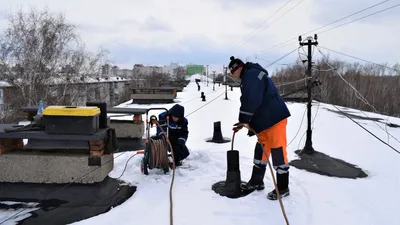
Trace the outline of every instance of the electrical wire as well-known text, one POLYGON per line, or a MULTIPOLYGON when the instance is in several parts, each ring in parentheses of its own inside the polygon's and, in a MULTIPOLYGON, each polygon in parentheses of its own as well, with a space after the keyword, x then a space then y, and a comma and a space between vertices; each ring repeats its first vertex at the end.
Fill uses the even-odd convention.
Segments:
POLYGON ((352 56, 348 54, 337 51, 321 46, 318 47, 332 52, 333 52, 349 57, 355 59, 368 63, 384 68, 395 71, 399 73, 398 75, 400 75, 400 70, 395 69, 384 65, 372 62, 368 60, 362 59, 358 57, 352 56))
POLYGON ((123 176, 122 175, 124 175, 126 169, 130 160, 134 157, 138 155, 143 154, 143 152, 138 152, 136 153, 130 157, 129 158, 125 163, 125 166, 123 170, 122 171, 121 175, 119 175, 120 176, 116 178, 119 179, 123 176))
POLYGON ((136 153, 133 155, 126 161, 125 166, 123 170, 123 171, 119 177, 116 178, 119 179, 123 176, 123 175, 125 172, 127 168, 127 166, 130 160, 135 156, 140 154, 142 153, 136 153))
POLYGON ((305 0, 300 0, 300 1, 287 11, 275 20, 271 22, 268 26, 262 29, 257 33, 253 36, 256 36, 260 33, 268 28, 277 21, 282 18, 291 11, 295 8, 301 3, 305 0))
POLYGON ((380 2, 368 7, 356 12, 341 18, 327 24, 317 28, 309 31, 302 34, 303 35, 319 30, 333 24, 341 21, 348 18, 358 14, 362 12, 367 11, 369 9, 373 8, 382 4, 389 1, 390 0, 387 0, 380 2))
MULTIPOLYGON (((194 98, 189 100, 182 103, 181 104, 183 105, 187 103, 191 102, 197 99, 200 99, 202 97, 196 97, 194 98)), ((206 94, 204 95, 206 96, 212 93, 215 93, 215 91, 211 91, 206 94)), ((217 91, 218 93, 218 90, 217 91)))
MULTIPOLYGON (((255 61, 256 60, 259 60, 270 63, 274 61, 268 60, 267 60, 263 58, 256 56, 254 56, 255 61)), ((288 66, 297 64, 297 62, 294 62, 290 63, 274 63, 277 65, 288 66)))
MULTIPOLYGON (((295 135, 291 141, 287 144, 287 147, 290 146, 291 143, 295 140, 299 133, 301 129, 305 116, 306 112, 307 112, 307 108, 305 108, 302 118, 301 122, 295 135)), ((304 97, 304 94, 303 95, 304 97)))
POLYGON ((291 54, 297 50, 299 49, 297 48, 295 48, 295 49, 291 51, 283 56, 274 61, 270 64, 267 66, 265 67, 267 68, 273 65, 277 62, 278 62, 291 54))
POLYGON ((371 135, 381 142, 386 145, 399 154, 400 154, 400 151, 395 148, 389 144, 385 142, 370 131, 366 128, 360 124, 352 118, 342 111, 337 107, 335 106, 336 105, 330 104, 334 107, 340 112, 348 118, 353 122, 355 123, 370 134, 371 135))
POLYGON ((222 93, 210 101, 200 107, 188 114, 185 116, 187 117, 196 112, 207 105, 214 101, 225 93, 224 91, 223 93, 222 93))
MULTIPOLYGON (((358 11, 341 18, 317 28, 311 30, 303 33, 303 34, 299 35, 302 36, 328 26, 341 21, 345 19, 358 14, 367 10, 375 7, 384 3, 385 2, 387 2, 387 0, 384 1, 376 4, 375 4, 366 8, 364 8, 358 11)), ((259 55, 260 54, 264 54, 272 50, 272 49, 286 47, 284 46, 290 45, 297 42, 298 36, 296 36, 273 46, 265 50, 260 51, 259 55)), ((364 18, 362 18, 357 19, 360 20, 364 18)), ((374 15, 377 14, 376 12, 374 15)), ((335 29, 338 28, 337 26, 335 29)), ((368 15, 371 16, 373 15, 368 15)), ((356 21, 351 21, 354 22, 356 21)), ((323 31, 326 32, 328 31, 323 31)))
MULTIPOLYGON (((311 130, 315 129, 314 128, 313 125, 318 114, 319 109, 320 105, 319 101, 318 104, 316 112, 314 117, 311 123, 311 127, 312 125, 311 130)), ((304 136, 307 132, 304 132, 302 136, 299 141, 298 145, 298 149, 300 149, 300 145, 301 141, 302 140, 304 136)), ((302 152, 298 153, 301 154, 301 153, 302 152)))
POLYGON ((302 81, 304 81, 308 78, 304 78, 297 80, 284 83, 278 83, 274 86, 279 87, 280 87, 289 85, 301 82, 302 81))
POLYGON ((283 42, 275 45, 267 49, 263 50, 259 52, 259 55, 265 54, 265 53, 269 52, 274 49, 277 48, 279 49, 298 42, 296 41, 298 40, 291 41, 293 40, 293 38, 289 40, 290 41, 292 42, 287 43, 289 42, 287 41, 288 42, 283 42))
POLYGON ((233 48, 240 47, 241 47, 241 44, 244 40, 245 42, 243 43, 247 42, 245 40, 249 37, 250 37, 253 32, 257 30, 261 27, 271 18, 283 8, 291 1, 293 0, 289 0, 285 3, 277 10, 269 17, 265 20, 256 28, 244 38, 239 42, 240 43, 233 48))
POLYGON ((396 4, 396 5, 389 7, 367 15, 350 21, 334 27, 320 32, 317 33, 320 34, 321 34, 335 29, 349 24, 365 18, 375 15, 393 8, 400 6, 400 4, 396 4))
MULTIPOLYGON (((342 80, 353 89, 356 94, 354 95, 359 99, 365 104, 371 107, 376 113, 381 114, 376 108, 367 101, 357 89, 344 78, 342 74, 337 71, 337 68, 329 64, 327 58, 323 52, 318 48, 317 48, 318 50, 325 59, 324 62, 335 71, 342 80)), ((400 141, 391 134, 390 133, 387 129, 388 117, 387 120, 385 124, 385 128, 383 128, 380 126, 374 121, 372 121, 376 124, 387 133, 388 137, 388 143, 389 141, 389 136, 393 138, 399 143, 400 143, 400 141)), ((361 109, 360 111, 362 112, 361 109)))
MULTIPOLYGON (((332 104, 329 105, 331 105, 348 118, 353 122, 355 123, 370 134, 371 135, 381 142, 389 147, 397 153, 400 154, 400 151, 395 148, 388 143, 385 142, 370 131, 359 123, 352 118, 341 110, 336 106, 332 104)), ((317 116, 320 103, 319 103, 313 121, 312 119, 312 124, 314 124, 314 121, 317 116)), ((300 140, 299 139, 298 149, 300 148, 300 144, 302 139, 306 133, 306 131, 302 136, 300 140)), ((310 129, 313 130, 313 127, 310 129)), ((299 154, 301 154, 300 152, 299 154)), ((297 134, 296 135, 297 137, 297 134)))

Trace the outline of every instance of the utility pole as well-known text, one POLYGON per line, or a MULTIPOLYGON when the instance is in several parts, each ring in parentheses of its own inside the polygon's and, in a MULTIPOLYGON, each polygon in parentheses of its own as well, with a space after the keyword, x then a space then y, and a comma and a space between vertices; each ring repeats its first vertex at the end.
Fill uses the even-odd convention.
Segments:
POLYGON ((225 76, 224 75, 225 81, 225 100, 228 100, 227 93, 227 83, 228 85, 227 71, 228 67, 224 67, 226 66, 223 67, 225 71, 224 70, 225 76))
POLYGON ((311 120, 311 116, 312 86, 312 46, 314 45, 318 45, 317 38, 318 40, 317 34, 314 35, 314 39, 310 36, 306 38, 307 42, 302 42, 302 38, 300 35, 298 39, 300 46, 307 46, 308 48, 308 54, 307 59, 308 63, 307 74, 307 92, 308 96, 307 109, 307 117, 308 121, 307 130, 306 141, 305 145, 303 149, 300 153, 313 154, 315 151, 312 145, 312 139, 311 120))
POLYGON ((207 65, 206 77, 207 81, 206 80, 207 84, 207 88, 208 86, 208 82, 209 84, 208 79, 208 73, 209 75, 208 70, 209 65, 207 65))
POLYGON ((216 71, 214 69, 213 74, 213 91, 215 91, 215 75, 216 71))

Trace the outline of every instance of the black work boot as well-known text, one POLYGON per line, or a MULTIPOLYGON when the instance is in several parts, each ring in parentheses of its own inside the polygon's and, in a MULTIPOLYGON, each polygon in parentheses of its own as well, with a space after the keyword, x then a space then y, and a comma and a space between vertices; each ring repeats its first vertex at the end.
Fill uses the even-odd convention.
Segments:
MULTIPOLYGON (((289 186, 288 188, 289 182, 289 172, 285 173, 281 173, 283 174, 276 173, 277 183, 277 185, 279 192, 281 198, 286 197, 290 195, 289 186)), ((277 200, 278 198, 278 196, 275 189, 274 190, 269 193, 268 192, 267 198, 271 200, 277 200)))
POLYGON ((263 181, 266 169, 266 166, 264 165, 254 165, 253 168, 251 177, 248 183, 246 184, 242 184, 241 187, 242 190, 250 191, 257 190, 262 190, 266 187, 264 187, 264 183, 263 181))

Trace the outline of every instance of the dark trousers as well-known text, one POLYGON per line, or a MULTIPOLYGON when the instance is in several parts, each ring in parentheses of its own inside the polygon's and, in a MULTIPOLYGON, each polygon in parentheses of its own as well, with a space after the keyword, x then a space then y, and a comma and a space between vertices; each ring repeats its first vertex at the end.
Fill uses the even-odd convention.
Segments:
POLYGON ((253 162, 255 165, 265 167, 267 163, 266 161, 262 161, 263 149, 262 145, 261 144, 257 142, 255 148, 254 153, 254 157, 253 162))
POLYGON ((187 158, 189 155, 190 154, 188 149, 186 145, 178 142, 179 141, 171 140, 171 144, 173 149, 174 157, 174 161, 177 162, 181 161, 187 158))

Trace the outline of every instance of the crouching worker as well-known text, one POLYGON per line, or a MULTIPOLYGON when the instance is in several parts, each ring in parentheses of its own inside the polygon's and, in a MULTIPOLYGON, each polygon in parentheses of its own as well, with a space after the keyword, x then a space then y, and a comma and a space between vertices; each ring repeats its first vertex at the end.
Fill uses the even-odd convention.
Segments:
MULTIPOLYGON (((160 124, 163 130, 167 133, 167 122, 166 117, 168 116, 169 131, 169 135, 168 137, 170 141, 173 151, 175 166, 179 166, 182 165, 182 161, 190 155, 189 151, 186 145, 187 140, 189 131, 188 130, 188 120, 184 116, 184 107, 178 104, 176 104, 169 111, 167 115, 167 111, 159 114, 159 118, 160 124)), ((165 135, 161 129, 157 126, 157 136, 165 135)))

